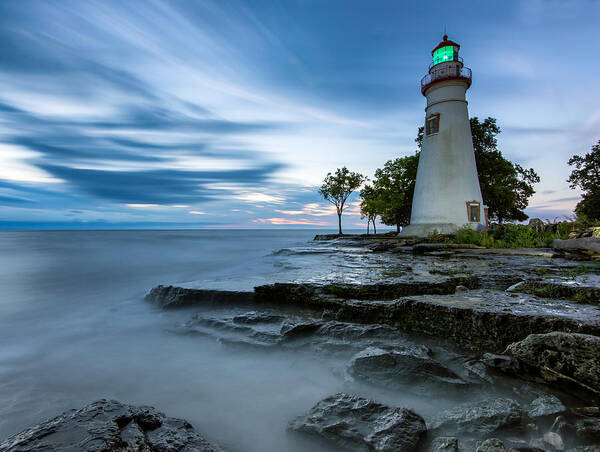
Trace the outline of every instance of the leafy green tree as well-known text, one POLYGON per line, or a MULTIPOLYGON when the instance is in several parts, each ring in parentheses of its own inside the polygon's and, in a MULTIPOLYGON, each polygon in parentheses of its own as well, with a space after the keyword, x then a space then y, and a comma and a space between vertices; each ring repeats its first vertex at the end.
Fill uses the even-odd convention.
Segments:
POLYGON ((419 153, 414 155, 387 161, 382 169, 377 169, 375 173, 374 188, 378 193, 381 204, 381 212, 380 213, 382 222, 387 225, 396 225, 398 232, 401 226, 405 225, 410 222, 411 209, 419 158, 419 153))
POLYGON ((372 222, 375 235, 376 233, 376 220, 379 215, 381 215, 385 208, 385 202, 382 198, 380 192, 371 185, 365 185, 360 193, 361 198, 361 202, 360 206, 361 210, 361 218, 367 218, 367 234, 369 234, 370 223, 372 222))
POLYGON ((569 159, 568 164, 574 167, 567 181, 572 189, 580 188, 582 191, 582 199, 577 205, 575 211, 578 218, 585 223, 599 221, 600 219, 600 141, 595 145, 593 145, 591 151, 584 156, 576 155, 569 159))
MULTIPOLYGON (((488 207, 488 214, 490 219, 502 223, 506 221, 525 221, 528 217, 523 211, 529 205, 529 200, 535 192, 533 185, 539 182, 540 178, 533 168, 526 169, 521 166, 506 159, 498 149, 496 135, 502 132, 496 123, 496 119, 489 117, 482 122, 476 117, 472 117, 470 123, 480 185, 484 202, 488 207)), ((421 149, 423 138, 423 127, 420 127, 415 141, 421 149)))
POLYGON ((335 174, 328 173, 319 189, 319 193, 323 196, 324 199, 335 205, 338 218, 339 234, 342 235, 342 223, 341 219, 346 202, 349 196, 362 185, 366 178, 359 173, 349 171, 346 167, 336 169, 335 174))

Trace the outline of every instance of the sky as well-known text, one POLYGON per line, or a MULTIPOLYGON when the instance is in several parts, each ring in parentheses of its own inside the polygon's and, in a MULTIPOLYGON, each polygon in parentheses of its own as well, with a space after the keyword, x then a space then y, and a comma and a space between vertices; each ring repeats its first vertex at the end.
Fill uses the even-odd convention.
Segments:
MULTIPOLYGON (((499 148, 508 159, 536 170, 542 179, 526 213, 547 220, 571 215, 580 193, 567 187, 569 156, 586 153, 600 138, 599 40, 600 1, 398 1, 306 0, 130 1, 8 0, 0 2, 0 229, 171 227, 211 228, 334 227, 337 221, 333 206, 320 199, 317 188, 326 174, 341 165, 370 176, 389 159, 414 154, 416 131, 423 122, 425 102, 418 85, 446 28, 449 38, 461 44, 461 56, 473 72, 473 84, 467 93, 470 116, 495 117, 500 127, 499 148)), ((345 228, 364 227, 355 193, 344 216, 345 228)))

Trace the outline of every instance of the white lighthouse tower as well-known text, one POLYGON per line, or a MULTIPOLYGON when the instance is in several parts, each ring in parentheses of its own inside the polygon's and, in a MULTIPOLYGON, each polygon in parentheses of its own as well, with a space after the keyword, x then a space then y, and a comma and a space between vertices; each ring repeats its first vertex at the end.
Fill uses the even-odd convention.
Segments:
POLYGON ((442 233, 451 233, 466 225, 477 230, 486 226, 486 216, 478 178, 466 99, 466 92, 472 83, 471 70, 463 65, 462 59, 458 55, 460 46, 444 35, 443 40, 432 51, 433 61, 426 76, 421 80, 421 91, 427 100, 424 134, 418 167, 416 183, 413 199, 410 225, 403 229, 400 236, 426 236, 435 231, 442 233))

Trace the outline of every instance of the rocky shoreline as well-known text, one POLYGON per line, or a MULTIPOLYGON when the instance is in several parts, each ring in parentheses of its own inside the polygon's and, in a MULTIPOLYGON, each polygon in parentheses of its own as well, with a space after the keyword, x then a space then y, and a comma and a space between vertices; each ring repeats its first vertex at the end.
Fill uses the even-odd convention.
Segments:
MULTIPOLYGON (((376 273, 365 266, 362 283, 324 279, 315 282, 289 281, 258 285, 248 292, 158 285, 148 292, 145 299, 161 310, 181 309, 190 314, 186 322, 173 328, 175 334, 215 338, 226 350, 246 350, 259 356, 263 353, 305 350, 323 359, 344 362, 345 390, 314 401, 313 407, 288 421, 289 434, 311 437, 338 450, 369 451, 544 451, 599 452, 600 446, 600 270, 597 265, 572 263, 551 250, 487 250, 471 247, 401 241, 392 236, 365 239, 361 236, 315 236, 316 243, 331 246, 334 254, 347 247, 381 263, 376 273), (390 406, 350 390, 360 387, 411 394, 418 398, 450 398, 457 402, 429 414, 407 406, 390 406)), ((118 402, 102 400, 24 431, 0 443, 0 452, 46 450, 219 451, 218 447, 208 444, 186 421, 169 418, 152 408, 127 406, 118 402)))

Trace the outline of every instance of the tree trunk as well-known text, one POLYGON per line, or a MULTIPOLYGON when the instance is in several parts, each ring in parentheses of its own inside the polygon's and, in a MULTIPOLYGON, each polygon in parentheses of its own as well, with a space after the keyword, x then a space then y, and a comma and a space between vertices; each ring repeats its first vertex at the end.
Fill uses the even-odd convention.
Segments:
POLYGON ((338 219, 339 233, 340 235, 344 234, 342 232, 342 220, 341 222, 342 214, 340 213, 338 213, 338 219))
POLYGON ((401 232, 400 231, 400 224, 398 223, 396 224, 397 228, 397 233, 401 232))
POLYGON ((370 220, 368 217, 367 228, 367 235, 369 235, 370 220))
POLYGON ((374 234, 377 234, 376 229, 375 219, 371 220, 373 221, 374 234))

